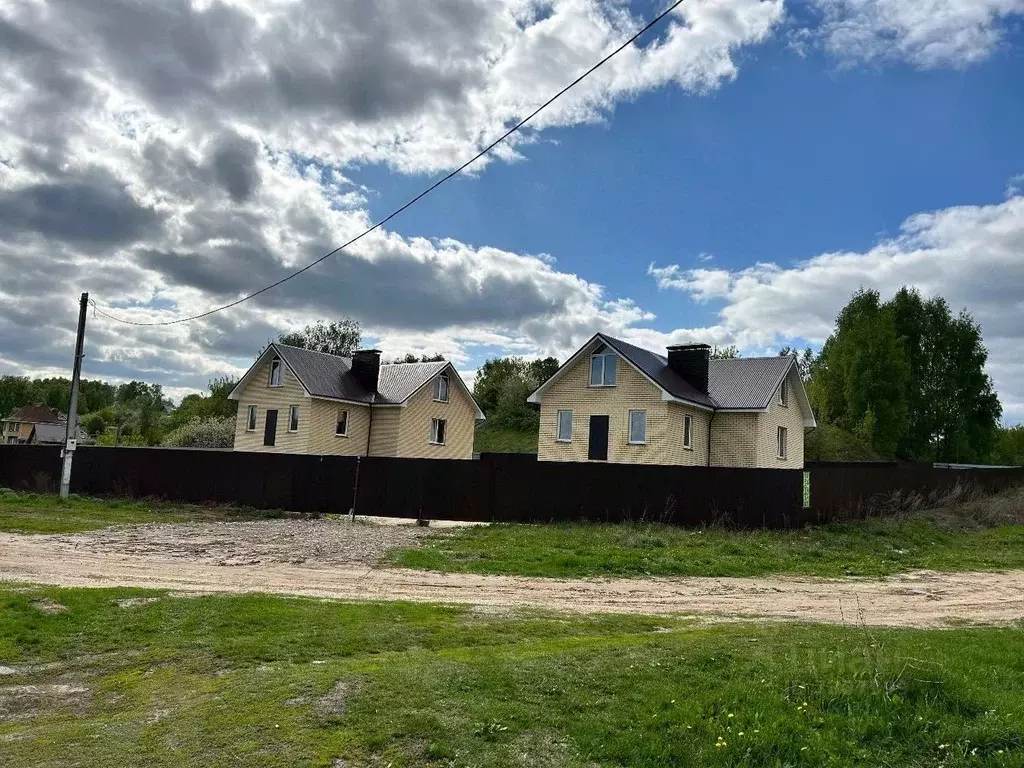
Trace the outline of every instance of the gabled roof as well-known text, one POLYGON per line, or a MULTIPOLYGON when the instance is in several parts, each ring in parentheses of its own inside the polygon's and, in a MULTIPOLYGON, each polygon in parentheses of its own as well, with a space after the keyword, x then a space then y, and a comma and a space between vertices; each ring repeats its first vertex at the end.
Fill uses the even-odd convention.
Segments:
POLYGON ((17 409, 4 420, 14 422, 27 423, 60 424, 66 422, 66 415, 56 409, 41 405, 26 405, 17 409))
POLYGON ((448 369, 456 383, 465 393, 476 408, 478 420, 485 418, 461 378, 450 362, 382 364, 380 368, 377 393, 370 392, 351 372, 352 358, 328 354, 273 342, 235 387, 230 396, 236 400, 242 386, 265 357, 274 353, 281 358, 311 397, 374 405, 400 405, 404 403, 438 374, 448 369))
POLYGON ((352 359, 277 343, 272 343, 267 351, 277 353, 311 396, 367 403, 371 402, 371 394, 351 373, 352 359))
POLYGON ((406 363, 381 365, 378 384, 379 395, 387 402, 398 403, 407 399, 435 376, 451 365, 444 361, 425 363, 406 363))
POLYGON ((717 408, 719 404, 708 394, 704 394, 668 366, 666 358, 655 353, 620 340, 600 334, 605 343, 629 361, 657 385, 673 396, 683 400, 710 408, 717 408))
MULTIPOLYGON (((769 407, 774 394, 783 380, 796 366, 795 358, 787 356, 709 360, 708 394, 702 393, 669 366, 666 357, 599 332, 579 350, 548 381, 543 383, 528 399, 532 402, 540 402, 540 395, 585 353, 602 343, 611 348, 663 392, 667 399, 683 401, 705 409, 730 411, 763 411, 769 407)), ((814 419, 802 382, 794 391, 807 415, 804 422, 809 426, 815 426, 814 419)))
POLYGON ((44 423, 36 423, 28 439, 29 442, 43 444, 62 444, 65 440, 67 427, 66 424, 44 423))

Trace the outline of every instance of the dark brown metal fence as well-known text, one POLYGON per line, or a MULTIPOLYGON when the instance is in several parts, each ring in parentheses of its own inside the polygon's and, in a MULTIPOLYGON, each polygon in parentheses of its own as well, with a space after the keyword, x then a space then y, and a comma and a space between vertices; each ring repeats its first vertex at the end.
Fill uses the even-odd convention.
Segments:
POLYGON ((901 508, 915 496, 925 503, 938 501, 958 487, 965 493, 980 492, 990 493, 1000 491, 1012 486, 1024 484, 1024 468, 998 468, 952 469, 919 464, 876 463, 866 464, 833 464, 818 463, 809 464, 806 471, 810 473, 810 504, 821 520, 870 514, 881 514, 893 508, 901 508))
MULTIPOLYGON (((133 497, 158 497, 189 502, 232 503, 259 508, 311 512, 346 513, 352 507, 358 470, 357 513, 365 515, 470 521, 659 521, 683 525, 725 524, 743 528, 800 526, 861 513, 887 511, 884 502, 917 493, 927 501, 946 494, 958 485, 993 492, 1024 481, 1024 469, 947 469, 916 465, 810 465, 805 472, 790 470, 540 462, 531 454, 484 454, 475 461, 317 456, 170 449, 80 447, 76 454, 71 488, 73 493, 133 497), (804 505, 805 474, 809 480, 809 507, 804 505)), ((53 492, 59 477, 59 447, 0 445, 0 487, 53 492)))

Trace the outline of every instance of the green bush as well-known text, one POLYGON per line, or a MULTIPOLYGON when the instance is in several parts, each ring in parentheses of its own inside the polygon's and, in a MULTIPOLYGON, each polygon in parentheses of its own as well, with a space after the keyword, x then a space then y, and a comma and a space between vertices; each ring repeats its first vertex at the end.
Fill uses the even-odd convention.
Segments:
POLYGON ((235 419, 230 417, 212 417, 205 419, 193 418, 186 424, 167 434, 164 439, 163 445, 171 447, 198 448, 233 448, 235 425, 235 419))

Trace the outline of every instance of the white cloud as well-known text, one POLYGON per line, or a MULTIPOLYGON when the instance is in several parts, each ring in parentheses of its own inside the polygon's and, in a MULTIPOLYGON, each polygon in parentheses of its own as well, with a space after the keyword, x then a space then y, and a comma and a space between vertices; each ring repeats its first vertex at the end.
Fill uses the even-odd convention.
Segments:
POLYGON ((815 4, 824 14, 824 21, 816 33, 823 39, 827 50, 848 63, 904 60, 925 69, 945 66, 962 67, 982 61, 992 55, 1002 40, 1007 20, 1024 13, 1024 0, 815 0, 815 4))
MULTIPOLYGON (((443 0, 423 4, 397 0, 230 0, 223 2, 96 0, 0 0, 0 350, 4 373, 64 370, 79 290, 88 289, 98 301, 137 321, 157 321, 206 310, 282 277, 370 225, 366 202, 375 191, 356 186, 345 176, 348 166, 380 162, 399 172, 434 172, 453 167, 534 108, 638 28, 642 20, 621 3, 598 0, 443 0)), ((260 299, 195 323, 153 328, 126 327, 97 316, 89 321, 87 373, 115 378, 148 378, 180 391, 244 369, 257 348, 276 333, 325 316, 353 315, 389 354, 441 351, 460 363, 478 346, 524 353, 563 353, 598 328, 622 329, 654 318, 628 300, 606 296, 602 287, 560 269, 551 254, 522 254, 445 239, 430 241, 383 230, 260 299)), ((690 0, 640 46, 630 48, 544 113, 528 131, 493 156, 508 160, 547 128, 608 119, 616 103, 664 86, 707 92, 736 77, 735 51, 765 39, 783 18, 783 0, 690 0)))
POLYGON ((1008 180, 1005 192, 1006 197, 1009 198, 1024 193, 1024 173, 1014 175, 1008 180))
POLYGON ((904 285, 917 287, 925 295, 943 295, 955 310, 966 307, 981 324, 990 353, 989 367, 1009 419, 1024 420, 1024 309, 1024 197, 1015 196, 999 204, 984 206, 960 206, 912 216, 903 223, 900 236, 880 242, 867 252, 826 253, 788 268, 766 263, 738 270, 685 270, 673 265, 648 268, 660 287, 681 290, 700 300, 715 298, 724 302, 719 312, 720 325, 740 346, 762 348, 802 340, 820 344, 832 331, 835 316, 857 287, 875 288, 888 296, 904 285))

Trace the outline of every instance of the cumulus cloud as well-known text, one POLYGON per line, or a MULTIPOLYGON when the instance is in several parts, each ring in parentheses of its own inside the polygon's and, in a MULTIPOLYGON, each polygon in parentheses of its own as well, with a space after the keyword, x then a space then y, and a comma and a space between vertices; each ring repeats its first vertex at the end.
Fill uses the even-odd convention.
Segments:
POLYGON ((1024 328, 1019 320, 1024 314, 1024 196, 1014 196, 999 204, 983 206, 959 206, 915 215, 904 221, 899 236, 882 241, 868 251, 827 253, 787 268, 769 263, 738 270, 686 270, 674 265, 649 267, 649 273, 662 288, 681 290, 700 300, 715 299, 723 302, 718 314, 723 328, 744 347, 768 347, 799 340, 821 343, 832 331, 835 316, 858 286, 873 288, 888 296, 904 285, 917 287, 926 295, 943 295, 955 310, 965 306, 981 324, 990 353, 989 369, 1001 396, 1007 417, 1024 421, 1024 328))
MULTIPOLYGON (((162 320, 209 309, 286 275, 369 226, 365 191, 344 174, 349 166, 381 162, 400 174, 452 168, 528 112, 639 27, 641 20, 624 4, 592 0, 440 0, 430 3, 348 0, 166 0, 0 0, 0 262, 0 371, 46 372, 64 370, 79 289, 134 320, 162 320)), ((154 328, 123 327, 98 315, 90 320, 86 368, 92 375, 150 378, 177 392, 203 386, 210 375, 239 372, 268 337, 315 319, 345 314, 359 319, 387 353, 437 350, 464 361, 471 349, 564 354, 599 327, 624 331, 653 319, 652 314, 580 276, 562 271, 550 254, 523 254, 446 239, 428 240, 380 230, 307 274, 252 302, 194 323, 154 328)), ((735 52, 766 38, 783 18, 782 0, 691 0, 642 45, 629 49, 551 109, 495 158, 508 159, 546 128, 605 120, 618 102, 665 85, 705 93, 736 77, 735 52)))
POLYGON ((946 66, 963 67, 987 59, 1000 46, 1008 19, 1024 14, 1024 0, 843 0, 816 0, 815 4, 824 14, 824 20, 818 32, 828 51, 849 63, 905 60, 923 69, 946 66))

